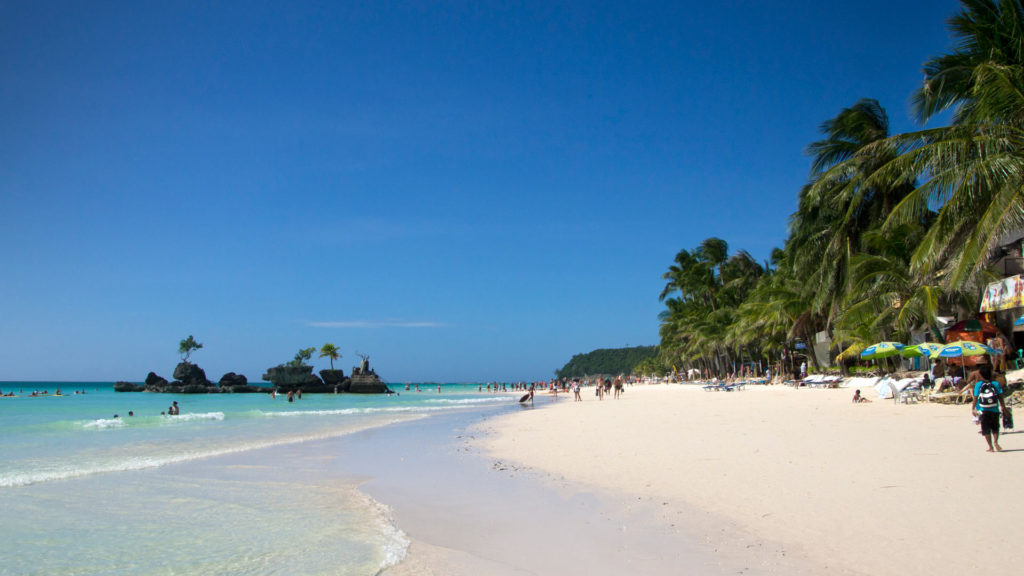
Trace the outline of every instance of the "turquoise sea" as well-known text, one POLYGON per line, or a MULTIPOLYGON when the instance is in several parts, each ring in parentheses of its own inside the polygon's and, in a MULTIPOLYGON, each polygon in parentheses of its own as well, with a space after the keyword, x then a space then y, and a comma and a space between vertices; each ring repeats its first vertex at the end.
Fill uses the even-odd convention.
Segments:
POLYGON ((181 395, 113 392, 111 383, 0 382, 0 392, 18 395, 0 398, 0 534, 4 534, 0 557, 0 574, 375 574, 401 560, 409 541, 391 519, 387 508, 359 491, 360 471, 352 462, 326 467, 337 472, 325 475, 323 461, 334 456, 301 449, 305 445, 421 418, 454 413, 485 414, 515 407, 513 395, 480 392, 475 384, 423 385, 420 392, 395 384, 396 395, 307 394, 290 404, 285 397, 262 394, 181 395), (180 405, 180 416, 161 415, 174 400, 180 405), (49 395, 30 397, 35 390, 49 395))

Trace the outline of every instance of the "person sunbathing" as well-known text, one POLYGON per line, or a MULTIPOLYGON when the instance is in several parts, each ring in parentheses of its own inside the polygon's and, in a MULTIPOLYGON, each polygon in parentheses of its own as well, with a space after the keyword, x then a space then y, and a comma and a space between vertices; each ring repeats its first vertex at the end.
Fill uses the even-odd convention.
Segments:
POLYGON ((869 403, 872 401, 861 395, 861 390, 857 389, 853 397, 853 403, 869 403))

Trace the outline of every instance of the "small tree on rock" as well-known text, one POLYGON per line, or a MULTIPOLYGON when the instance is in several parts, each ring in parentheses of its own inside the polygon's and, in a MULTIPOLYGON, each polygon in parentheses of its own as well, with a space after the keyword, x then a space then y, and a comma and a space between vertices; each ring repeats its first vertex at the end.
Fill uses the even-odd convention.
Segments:
POLYGON ((194 351, 203 348, 203 344, 196 342, 193 336, 189 335, 187 339, 181 340, 179 344, 179 354, 183 355, 183 360, 185 363, 189 363, 190 354, 194 351))
POLYGON ((310 348, 300 349, 296 354, 293 360, 288 363, 289 366, 297 367, 306 366, 306 362, 311 358, 316 349, 314 346, 310 348))

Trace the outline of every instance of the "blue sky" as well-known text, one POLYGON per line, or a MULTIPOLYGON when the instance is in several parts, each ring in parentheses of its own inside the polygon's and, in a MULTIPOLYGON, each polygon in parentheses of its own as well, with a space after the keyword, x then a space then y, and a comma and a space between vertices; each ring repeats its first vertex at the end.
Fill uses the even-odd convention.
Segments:
POLYGON ((782 240, 810 165, 803 152, 822 122, 863 97, 877 98, 888 111, 894 131, 914 129, 907 99, 922 77, 921 63, 951 47, 945 21, 959 6, 954 0, 840 2, 372 2, 272 3, 6 2, 0 12, 0 380, 142 380, 150 369, 169 378, 177 361, 177 342, 192 333, 205 347, 193 356, 213 380, 232 370, 258 382, 264 369, 290 359, 298 349, 333 342, 341 349, 346 372, 363 352, 389 381, 484 381, 547 379, 574 354, 599 348, 657 344, 660 278, 678 251, 715 235, 763 260, 782 240))

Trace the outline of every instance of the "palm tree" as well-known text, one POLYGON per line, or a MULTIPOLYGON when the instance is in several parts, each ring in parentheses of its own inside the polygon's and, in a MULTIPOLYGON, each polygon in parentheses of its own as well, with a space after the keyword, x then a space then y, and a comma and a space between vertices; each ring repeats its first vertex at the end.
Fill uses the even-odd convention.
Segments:
POLYGON ((931 58, 924 66, 925 80, 912 99, 918 118, 923 122, 944 111, 953 111, 953 125, 894 137, 879 146, 901 154, 876 174, 875 180, 922 175, 922 184, 897 205, 886 225, 894 226, 917 220, 932 206, 939 206, 937 217, 911 260, 915 273, 935 275, 950 289, 974 288, 990 252, 1003 234, 1024 228, 1024 4, 1019 0, 961 0, 964 8, 947 22, 956 42, 952 52, 931 58))
POLYGON ((797 271, 805 275, 815 292, 814 311, 824 316, 828 330, 841 311, 841 303, 851 290, 850 266, 853 256, 862 250, 861 239, 863 234, 887 218, 893 207, 913 189, 913 177, 899 176, 888 179, 871 178, 879 169, 893 160, 898 154, 892 150, 875 145, 889 138, 889 121, 885 110, 875 99, 862 99, 821 125, 820 131, 827 137, 808 146, 807 152, 812 158, 811 183, 801 191, 799 207, 791 222, 791 243, 786 250, 792 250, 797 271))
POLYGON ((342 357, 342 356, 338 348, 332 343, 326 343, 321 347, 319 357, 329 357, 331 369, 333 372, 333 361, 342 357))

